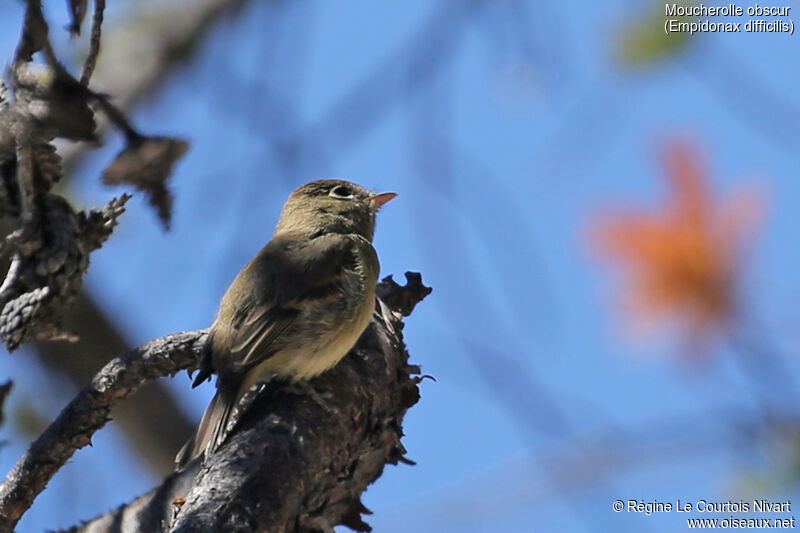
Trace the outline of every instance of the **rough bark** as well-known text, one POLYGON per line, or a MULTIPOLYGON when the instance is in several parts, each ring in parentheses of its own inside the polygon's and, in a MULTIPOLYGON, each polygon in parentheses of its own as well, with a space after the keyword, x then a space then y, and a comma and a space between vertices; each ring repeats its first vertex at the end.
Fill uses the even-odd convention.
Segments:
MULTIPOLYGON (((110 416, 130 442, 133 450, 153 471, 156 476, 161 477, 172 471, 175 451, 181 446, 192 429, 193 423, 182 411, 172 393, 164 382, 157 381, 148 384, 113 408, 110 416)), ((78 296, 63 321, 65 328, 77 335, 78 339, 75 343, 55 342, 42 342, 35 345, 38 355, 49 371, 68 378, 73 386, 70 396, 91 381, 94 376, 113 356, 129 351, 132 347, 106 313, 98 307, 84 289, 78 296)))
POLYGON ((333 531, 333 525, 345 524, 358 531, 370 531, 360 515, 366 511, 359 498, 367 486, 380 476, 386 463, 397 463, 405 453, 401 443, 403 415, 419 398, 417 382, 399 333, 392 334, 390 327, 399 327, 399 322, 374 320, 356 348, 342 363, 312 384, 317 396, 284 388, 274 391, 267 390, 249 412, 251 416, 232 439, 200 469, 188 493, 178 496, 186 499, 174 518, 162 530, 175 532, 214 531, 333 531))
POLYGON ((194 367, 199 357, 202 342, 205 337, 204 330, 170 335, 153 341, 109 362, 95 377, 90 384, 75 397, 40 437, 36 439, 0 485, 0 531, 11 530, 30 506, 52 477, 78 449, 90 444, 92 435, 108 421, 111 407, 120 400, 139 389, 144 383, 165 375, 173 375, 180 370, 194 367))

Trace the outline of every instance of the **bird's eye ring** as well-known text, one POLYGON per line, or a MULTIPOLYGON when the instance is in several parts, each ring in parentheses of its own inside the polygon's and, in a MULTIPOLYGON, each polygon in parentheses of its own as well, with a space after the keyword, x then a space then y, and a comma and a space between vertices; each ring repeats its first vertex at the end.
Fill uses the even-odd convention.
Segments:
POLYGON ((352 199, 354 196, 352 190, 346 186, 342 185, 338 185, 331 189, 329 195, 332 197, 340 199, 352 199))

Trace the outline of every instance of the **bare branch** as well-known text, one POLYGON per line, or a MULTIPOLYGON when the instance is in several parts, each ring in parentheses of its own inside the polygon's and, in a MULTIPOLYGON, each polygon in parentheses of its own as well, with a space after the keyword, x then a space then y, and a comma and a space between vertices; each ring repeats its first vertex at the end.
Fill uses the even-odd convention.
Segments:
MULTIPOLYGON (((181 447, 197 422, 184 413, 164 380, 157 380, 147 385, 115 406, 110 415, 119 429, 126 435, 132 449, 150 467, 154 475, 160 478, 173 470, 175 451, 181 447)), ((37 355, 48 371, 67 379, 76 393, 92 380, 95 374, 116 355, 126 353, 133 348, 104 311, 82 290, 63 318, 63 325, 66 330, 75 333, 80 339, 75 343, 53 342, 36 342, 37 355)))
POLYGON ((173 375, 180 370, 195 367, 205 338, 205 330, 170 335, 152 341, 108 363, 76 398, 72 400, 56 419, 30 447, 0 485, 0 531, 10 530, 19 520, 58 469, 79 449, 91 443, 92 435, 106 424, 111 407, 121 399, 136 391, 147 382, 162 376, 173 375))
POLYGON ((83 72, 81 78, 81 84, 87 87, 95 68, 100 49, 101 28, 103 19, 105 4, 105 0, 95 0, 95 5, 93 14, 92 27, 90 39, 90 49, 84 64, 83 72))

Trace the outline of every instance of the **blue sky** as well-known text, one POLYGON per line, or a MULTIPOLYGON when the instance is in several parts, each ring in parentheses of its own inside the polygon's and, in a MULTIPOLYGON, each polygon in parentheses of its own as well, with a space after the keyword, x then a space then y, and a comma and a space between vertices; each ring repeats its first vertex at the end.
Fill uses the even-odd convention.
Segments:
MULTIPOLYGON (((749 307, 766 325, 768 337, 786 353, 794 377, 799 346, 797 300, 798 155, 797 38, 783 34, 700 35, 692 40, 685 54, 636 70, 618 63, 614 48, 626 26, 653 5, 647 2, 351 2, 292 3, 291 7, 257 2, 217 25, 194 62, 175 71, 166 85, 135 108, 132 119, 145 132, 183 136, 192 143, 172 180, 176 199, 173 229, 165 234, 140 196, 134 198, 110 242, 94 255, 86 284, 135 345, 171 332, 208 326, 221 295, 243 264, 269 239, 282 203, 293 188, 312 179, 337 176, 401 195, 381 212, 375 242, 385 275, 418 270, 435 292, 413 312, 404 331, 412 360, 438 380, 422 382, 422 401, 406 415, 404 444, 418 466, 390 466, 364 497, 377 532, 598 531, 676 531, 686 527, 677 513, 646 516, 610 510, 615 499, 724 501, 741 497, 798 498, 797 487, 755 488, 746 482, 775 456, 745 442, 718 411, 753 415, 749 384, 722 345, 705 364, 689 364, 663 336, 632 344, 619 334, 625 327, 612 302, 618 287, 582 246, 591 215, 611 205, 659 205, 665 194, 658 154, 663 142, 677 136, 688 138, 704 152, 715 187, 724 194, 743 183, 758 181, 770 194, 770 212, 748 266, 745 290, 749 307), (462 13, 426 32, 425 25, 438 9, 462 13), (636 435, 630 446, 617 446, 623 434, 636 435)), ((158 483, 110 424, 59 473, 20 524, 20 532, 67 526, 128 500, 158 483)), ((68 400, 68 392, 42 393, 42 383, 51 383, 24 352, 0 358, 0 376, 11 375, 17 384, 9 405, 28 400, 52 415, 68 400)), ((79 171, 70 195, 78 205, 101 205, 120 192, 100 185, 99 174, 120 147, 120 137, 113 135, 79 171)), ((192 391, 184 374, 170 384, 189 413, 198 419, 214 391, 211 385, 192 391)), ((0 6, 0 55, 11 59, 21 10, 17 2, 0 6)), ((25 447, 26 439, 6 424, 0 464, 7 471, 25 447)), ((46 2, 54 33, 66 23, 61 2, 46 2)), ((111 3, 108 23, 118 22, 129 2, 111 3)))

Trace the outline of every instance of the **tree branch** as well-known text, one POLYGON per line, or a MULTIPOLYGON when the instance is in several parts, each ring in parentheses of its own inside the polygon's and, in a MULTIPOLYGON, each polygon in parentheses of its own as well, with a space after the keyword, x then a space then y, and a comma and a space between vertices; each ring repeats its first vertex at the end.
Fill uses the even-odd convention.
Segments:
POLYGON ((402 338, 400 317, 431 291, 422 285, 420 278, 407 275, 409 281, 405 287, 384 279, 380 292, 394 308, 381 302, 371 324, 354 349, 336 367, 303 386, 267 385, 249 406, 227 442, 203 463, 198 459, 182 471, 169 476, 162 485, 134 501, 68 531, 75 532, 148 531, 332 531, 335 525, 345 525, 358 531, 369 531, 360 514, 369 512, 361 503, 361 493, 382 474, 385 463, 408 462, 401 442, 403 415, 419 398, 417 367, 410 365, 402 338))
MULTIPOLYGON (((144 386, 138 391, 113 407, 111 416, 127 438, 136 454, 146 462, 157 477, 162 477, 173 470, 175 454, 192 430, 195 422, 182 412, 174 396, 163 381, 154 381, 144 386)), ((77 297, 69 313, 62 320, 66 330, 75 333, 79 340, 74 343, 56 342, 36 342, 37 355, 49 371, 68 378, 73 390, 71 397, 87 384, 114 355, 125 353, 133 348, 120 331, 84 290, 77 297)))
POLYGON ((82 85, 87 86, 94 71, 100 50, 101 27, 102 27, 105 4, 105 0, 95 0, 95 4, 93 16, 90 40, 90 49, 84 64, 82 75, 80 80, 82 85))
POLYGON ((91 443, 92 435, 106 424, 111 407, 118 401, 139 389, 145 383, 159 377, 173 375, 180 370, 195 367, 205 336, 205 330, 170 335, 150 342, 108 363, 95 377, 90 384, 73 399, 56 419, 30 447, 14 467, 0 486, 0 531, 11 530, 58 469, 79 449, 91 443))

